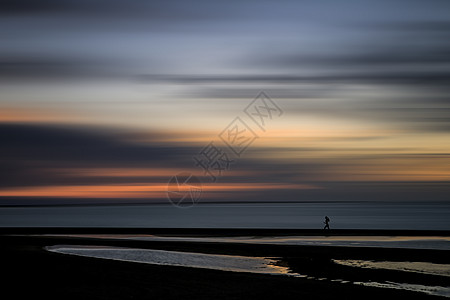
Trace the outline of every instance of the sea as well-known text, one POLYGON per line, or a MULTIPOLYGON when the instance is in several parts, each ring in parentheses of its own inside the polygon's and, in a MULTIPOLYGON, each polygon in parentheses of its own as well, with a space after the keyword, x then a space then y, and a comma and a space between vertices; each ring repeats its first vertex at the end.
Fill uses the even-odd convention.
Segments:
POLYGON ((266 228, 319 229, 323 228, 324 217, 328 216, 331 220, 330 225, 331 229, 373 229, 450 230, 450 203, 444 202, 388 202, 326 202, 314 203, 222 203, 218 204, 200 203, 188 208, 165 204, 134 205, 62 206, 0 207, 0 227, 123 227, 128 228, 139 227, 162 228, 266 228))
MULTIPOLYGON (((306 203, 200 203, 188 208, 182 208, 168 204, 136 205, 62 206, 0 207, 0 227, 107 227, 196 228, 253 228, 322 229, 325 216, 329 216, 331 229, 377 229, 450 230, 450 203, 410 202, 312 202, 306 203)), ((350 284, 393 289, 401 289, 450 298, 450 286, 420 284, 416 282, 372 280, 355 282, 339 277, 316 278, 310 274, 294 272, 287 266, 280 266, 278 258, 268 257, 252 257, 171 251, 152 249, 139 249, 112 247, 100 247, 95 245, 90 246, 68 245, 49 245, 46 249, 53 252, 97 258, 153 264, 213 269, 240 272, 265 273, 277 276, 303 277, 307 280, 326 280, 344 284, 350 284)), ((204 237, 174 236, 102 234, 84 234, 85 237, 101 239, 105 238, 159 241, 176 241, 237 243, 364 247, 374 247, 450 250, 450 237, 445 234, 441 236, 415 236, 411 237, 373 236, 260 236, 204 237)), ((386 261, 380 262, 360 260, 336 260, 335 263, 353 267, 357 273, 359 268, 385 269, 413 273, 424 273, 442 277, 450 276, 450 265, 432 263, 427 261, 411 262, 386 261)))

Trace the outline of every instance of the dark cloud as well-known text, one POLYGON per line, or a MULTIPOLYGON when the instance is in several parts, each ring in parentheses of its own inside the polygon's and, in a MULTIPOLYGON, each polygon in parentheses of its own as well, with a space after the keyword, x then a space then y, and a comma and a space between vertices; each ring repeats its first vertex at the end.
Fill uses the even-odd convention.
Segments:
POLYGON ((106 61, 95 60, 92 58, 55 57, 41 56, 34 55, 26 56, 9 55, 4 54, 0 56, 0 79, 4 81, 13 80, 59 80, 70 79, 109 78, 118 77, 117 70, 112 70, 108 65, 106 61))
MULTIPOLYGON (((430 49, 416 49, 394 50, 380 49, 379 51, 359 49, 359 52, 346 54, 332 53, 328 55, 282 54, 262 58, 258 61, 248 62, 251 67, 252 63, 284 71, 288 74, 304 68, 309 69, 313 67, 312 75, 306 76, 289 75, 285 76, 244 76, 233 78, 217 78, 213 76, 209 79, 204 77, 203 81, 210 82, 222 81, 283 83, 295 84, 300 83, 344 83, 381 84, 385 85, 398 84, 414 85, 418 84, 435 85, 448 85, 450 77, 448 69, 443 67, 450 64, 450 45, 430 49), (319 72, 323 75, 313 75, 319 72)), ((201 81, 199 78, 186 79, 177 81, 183 82, 201 81)))
MULTIPOLYGON (((41 1, 23 0, 4 0, 0 5, 0 13, 9 14, 54 14, 71 13, 86 14, 107 15, 114 11, 125 13, 130 11, 134 11, 138 12, 141 9, 153 6, 151 4, 147 5, 145 1, 122 1, 114 0, 110 1, 102 0, 95 1, 79 0, 45 0, 41 1)), ((154 2, 153 0, 153 4, 158 3, 158 6, 162 6, 164 3, 154 2)))
POLYGON ((189 1, 189 2, 178 0, 168 2, 163 0, 149 1, 104 0, 91 1, 87 0, 45 0, 41 1, 23 0, 6 0, 1 2, 0 7, 0 14, 4 14, 16 16, 42 15, 47 17, 52 16, 77 16, 80 20, 94 17, 99 20, 112 18, 121 19, 129 19, 131 22, 133 18, 145 19, 150 22, 155 21, 167 23, 173 22, 177 23, 189 20, 196 21, 207 19, 208 20, 227 15, 232 16, 232 6, 225 3, 214 3, 204 0, 189 1))
MULTIPOLYGON (((0 150, 0 186, 17 186, 40 185, 73 182, 71 183, 89 182, 90 179, 71 178, 69 174, 58 175, 41 173, 43 170, 54 168, 89 168, 106 167, 119 168, 124 167, 145 168, 158 167, 162 168, 176 166, 191 165, 191 154, 195 153, 192 148, 154 142, 152 143, 140 144, 122 141, 123 132, 119 135, 111 131, 88 128, 55 127, 51 126, 32 125, 0 124, 0 139, 2 143, 0 150)), ((99 182, 106 182, 101 178, 99 182)), ((147 137, 151 139, 151 135, 147 137)))
POLYGON ((357 26, 361 26, 365 28, 370 29, 392 31, 408 32, 419 33, 427 32, 440 33, 448 33, 450 30, 450 21, 446 20, 417 20, 413 21, 401 21, 403 22, 395 21, 391 21, 380 23, 365 23, 351 24, 352 27, 357 26))
POLYGON ((338 66, 348 68, 356 67, 393 66, 416 65, 433 64, 443 64, 450 63, 450 44, 434 49, 419 49, 412 47, 401 49, 394 47, 391 49, 379 49, 379 51, 360 49, 360 53, 335 54, 319 56, 299 55, 284 55, 273 62, 279 66, 288 67, 315 65, 317 66, 333 68, 338 66))
POLYGON ((136 76, 136 81, 144 83, 156 83, 160 82, 182 84, 227 84, 235 83, 274 84, 278 84, 322 83, 356 83, 387 84, 436 84, 438 85, 450 83, 450 72, 442 71, 414 73, 415 72, 399 72, 361 71, 359 72, 311 76, 293 75, 222 75, 204 75, 200 76, 194 75, 142 75, 136 76))
POLYGON ((179 153, 187 149, 173 149, 167 145, 159 144, 156 142, 149 144, 140 144, 121 141, 119 137, 111 131, 104 131, 90 128, 58 127, 37 125, 33 126, 27 125, 5 124, 0 124, 0 139, 2 143, 0 150, 0 157, 5 160, 20 160, 25 161, 29 160, 66 161, 72 161, 80 164, 93 161, 99 164, 103 162, 111 163, 130 162, 157 162, 163 160, 175 159, 179 153))
POLYGON ((46 0, 39 1, 27 0, 17 0, 19 1, 11 0, 3 0, 0 5, 0 14, 10 14, 31 13, 54 12, 58 12, 73 8, 76 1, 68 1, 46 0))
MULTIPOLYGON (((252 99, 260 91, 254 87, 237 87, 233 85, 226 87, 222 86, 218 87, 212 86, 203 86, 197 90, 184 92, 184 95, 197 98, 208 98, 212 99, 216 98, 223 99, 252 99)), ((327 85, 328 86, 306 87, 286 87, 282 88, 278 87, 266 87, 264 91, 270 91, 270 95, 274 95, 276 99, 287 98, 296 98, 294 99, 306 98, 310 99, 324 97, 328 94, 330 96, 338 90, 334 87, 327 85)))

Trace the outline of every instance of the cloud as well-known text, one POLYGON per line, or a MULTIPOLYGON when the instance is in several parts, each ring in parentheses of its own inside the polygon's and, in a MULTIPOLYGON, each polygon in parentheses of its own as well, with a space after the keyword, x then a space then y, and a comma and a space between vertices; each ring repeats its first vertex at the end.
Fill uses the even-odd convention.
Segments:
MULTIPOLYGON (((342 67, 347 68, 362 67, 387 66, 391 67, 396 66, 433 64, 444 64, 450 62, 450 55, 448 54, 450 50, 450 45, 436 45, 435 49, 423 49, 411 47, 398 48, 394 47, 391 49, 365 49, 356 47, 356 53, 336 54, 317 56, 305 54, 303 55, 283 55, 277 60, 273 58, 273 64, 283 67, 298 67, 312 65, 328 68, 342 67)), ((267 62, 269 60, 263 59, 267 62)))
MULTIPOLYGON (((96 59, 90 58, 58 57, 45 55, 35 56, 37 55, 24 56, 10 55, 4 54, 0 56, 0 80, 4 81, 17 80, 50 80, 54 81, 68 79, 111 78, 118 77, 117 72, 110 69, 112 64, 96 59)), ((120 75, 124 78, 124 73, 120 75)))
MULTIPOLYGON (((361 22, 357 24, 351 24, 352 27, 357 26, 361 26, 367 29, 381 30, 390 31, 411 32, 416 33, 430 33, 428 32, 438 33, 440 32, 446 34, 450 29, 450 22, 447 20, 415 20, 413 21, 391 21, 380 23, 365 23, 361 22)), ((445 4, 448 5, 448 3, 445 4)))
MULTIPOLYGON (((348 138, 343 140, 354 143, 356 148, 315 147, 259 148, 254 146, 220 178, 213 190, 206 188, 205 201, 240 200, 260 201, 265 200, 307 201, 316 200, 376 200, 383 197, 413 200, 423 200, 426 194, 434 200, 444 200, 449 185, 439 184, 438 178, 445 178, 442 167, 449 159, 448 153, 421 153, 416 150, 414 154, 404 154, 412 149, 385 148, 381 154, 362 151, 358 144, 374 139, 368 137, 357 139, 348 138), (244 190, 248 186, 266 184, 281 186, 270 190, 244 190), (404 165, 413 166, 417 163, 417 167, 404 169, 404 165), (301 186, 313 186, 315 189, 305 189, 301 186), (427 190, 432 184, 436 185, 431 191, 427 190), (236 189, 228 188, 235 185, 242 187, 236 189), (411 188, 417 189, 412 193, 411 188)), ((176 170, 194 170, 202 174, 202 169, 195 167, 192 158, 201 149, 195 146, 187 147, 180 143, 160 143, 161 134, 147 135, 146 143, 127 142, 123 139, 126 134, 97 128, 65 127, 34 125, 0 124, 0 135, 2 145, 0 152, 0 188, 8 194, 27 195, 26 188, 37 187, 56 195, 70 187, 94 198, 101 194, 95 192, 97 187, 106 195, 113 195, 122 188, 133 195, 135 184, 141 198, 152 185, 164 186, 170 177, 176 174, 176 170)), ((3 204, 26 199, 9 196, 0 198, 3 204)), ((209 185, 205 175, 203 183, 209 185)))
POLYGON ((163 159, 175 159, 178 153, 186 149, 173 150, 162 144, 155 143, 142 145, 121 141, 119 136, 111 131, 98 129, 66 126, 57 127, 53 126, 34 125, 0 124, 0 135, 2 142, 2 148, 0 148, 0 156, 4 159, 44 159, 50 161, 71 161, 81 164, 94 161, 100 164, 103 162, 113 163, 128 162, 157 162, 163 159))
POLYGON ((101 0, 94 1, 84 0, 45 0, 41 1, 23 0, 4 0, 0 5, 0 14, 6 14, 12 16, 41 16, 45 17, 54 16, 74 16, 80 19, 93 18, 100 20, 111 19, 132 20, 137 18, 141 20, 146 20, 150 22, 178 23, 190 21, 213 20, 218 17, 231 16, 233 15, 232 5, 224 3, 214 3, 204 0, 199 0, 187 2, 181 0, 168 2, 163 0, 149 1, 101 0))
POLYGON ((378 71, 372 72, 361 71, 348 74, 336 74, 314 75, 309 76, 303 75, 260 75, 256 74, 252 75, 200 75, 170 75, 144 74, 136 76, 137 82, 148 83, 162 83, 185 84, 230 84, 234 83, 259 84, 289 84, 312 83, 320 84, 327 83, 348 83, 395 84, 434 84, 441 85, 450 83, 450 72, 442 71, 438 71, 422 72, 418 74, 407 72, 382 72, 378 71))
POLYGON ((0 149, 0 186, 31 185, 47 184, 52 181, 65 181, 56 173, 39 173, 40 171, 55 168, 110 167, 182 167, 191 162, 189 155, 193 150, 188 147, 167 145, 156 142, 143 144, 132 143, 123 141, 120 136, 111 131, 92 128, 61 127, 34 125, 0 124, 0 138, 2 142, 0 149))
POLYGON ((32 13, 55 12, 71 9, 76 2, 74 1, 68 1, 46 0, 41 1, 25 0, 20 0, 16 1, 12 0, 6 0, 1 2, 0 7, 0 13, 5 14, 15 14, 32 13))

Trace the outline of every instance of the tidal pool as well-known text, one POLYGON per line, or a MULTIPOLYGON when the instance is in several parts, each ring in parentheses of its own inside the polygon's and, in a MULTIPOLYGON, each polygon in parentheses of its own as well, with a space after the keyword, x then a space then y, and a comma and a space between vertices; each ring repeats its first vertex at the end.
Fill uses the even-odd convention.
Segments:
MULTIPOLYGON (((283 275, 305 278, 311 280, 328 280, 333 282, 348 283, 359 285, 383 288, 398 289, 406 290, 424 293, 431 295, 450 297, 450 287, 446 286, 432 286, 406 283, 388 282, 350 282, 343 279, 333 278, 319 278, 313 277, 303 274, 292 272, 288 266, 278 264, 281 259, 270 257, 251 257, 245 256, 210 254, 187 252, 159 250, 97 246, 58 245, 46 247, 48 251, 66 254, 98 258, 150 264, 189 267, 220 270, 224 271, 245 272, 264 274, 283 275)), ((360 268, 370 268, 379 269, 398 270, 406 272, 415 272, 433 275, 444 276, 450 276, 450 265, 437 264, 422 262, 381 262, 357 260, 333 260, 336 264, 360 268)))
POLYGON ((252 257, 228 255, 209 254, 186 252, 146 249, 111 247, 89 246, 51 246, 46 249, 53 252, 91 257, 152 264, 190 267, 212 269, 228 271, 272 274, 299 275, 294 273, 289 273, 289 268, 275 265, 279 261, 273 258, 257 257, 252 257))

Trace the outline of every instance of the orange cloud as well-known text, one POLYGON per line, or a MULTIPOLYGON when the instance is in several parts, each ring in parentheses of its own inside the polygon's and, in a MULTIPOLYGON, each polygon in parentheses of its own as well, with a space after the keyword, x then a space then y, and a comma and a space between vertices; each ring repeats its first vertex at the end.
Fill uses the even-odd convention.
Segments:
MULTIPOLYGON (((166 198, 167 188, 167 184, 155 184, 141 185, 137 184, 135 185, 87 185, 65 186, 28 187, 5 189, 0 191, 0 196, 19 197, 41 197, 88 198, 166 198)), ((223 184, 205 184, 202 188, 203 192, 222 192, 245 191, 258 191, 278 189, 315 189, 320 188, 313 185, 293 184, 278 184, 256 183, 251 184, 239 183, 227 183, 223 184)))
POLYGON ((61 112, 53 111, 48 108, 44 110, 37 108, 10 107, 9 107, 0 107, 0 122, 9 123, 59 123, 63 124, 68 122, 68 115, 61 112))

